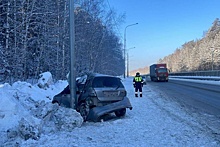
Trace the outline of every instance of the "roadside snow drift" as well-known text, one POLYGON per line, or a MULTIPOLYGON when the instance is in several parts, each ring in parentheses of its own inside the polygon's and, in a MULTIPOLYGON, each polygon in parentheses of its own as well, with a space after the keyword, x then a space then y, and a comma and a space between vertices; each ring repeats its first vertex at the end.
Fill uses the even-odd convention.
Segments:
POLYGON ((31 139, 38 140, 42 134, 53 133, 59 131, 72 131, 76 127, 81 127, 83 120, 80 114, 74 110, 60 107, 56 104, 51 103, 53 96, 63 90, 63 88, 68 83, 65 81, 59 81, 53 85, 51 85, 51 78, 49 78, 50 84, 47 82, 45 82, 47 78, 51 74, 44 74, 48 75, 45 77, 42 76, 38 83, 35 86, 25 82, 16 82, 11 86, 8 84, 1 85, 0 92, 0 125, 1 135, 0 144, 5 143, 6 146, 14 146, 9 141, 14 141, 22 139, 25 140, 31 139), (43 79, 43 81, 40 80, 43 79))

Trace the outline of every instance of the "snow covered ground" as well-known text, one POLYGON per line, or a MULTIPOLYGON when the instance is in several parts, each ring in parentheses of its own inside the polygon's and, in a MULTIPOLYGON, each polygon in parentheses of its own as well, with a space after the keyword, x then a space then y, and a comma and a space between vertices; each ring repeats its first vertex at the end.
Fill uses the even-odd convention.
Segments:
POLYGON ((51 103, 52 97, 63 89, 67 85, 67 81, 59 81, 46 87, 43 90, 36 85, 32 85, 25 82, 17 82, 12 85, 6 84, 0 85, 0 147, 11 146, 29 146, 33 147, 38 146, 57 147, 55 146, 70 147, 83 147, 87 146, 92 147, 132 147, 161 146, 193 146, 216 147, 220 146, 219 141, 214 137, 209 135, 203 127, 194 116, 188 113, 176 103, 167 101, 166 96, 162 93, 156 93, 149 84, 143 86, 143 98, 134 98, 134 91, 131 78, 127 78, 122 80, 127 90, 129 98, 133 107, 133 111, 128 109, 125 117, 121 118, 117 118, 112 115, 112 119, 106 121, 94 123, 95 122, 82 122, 81 116, 74 110, 67 109, 51 103))

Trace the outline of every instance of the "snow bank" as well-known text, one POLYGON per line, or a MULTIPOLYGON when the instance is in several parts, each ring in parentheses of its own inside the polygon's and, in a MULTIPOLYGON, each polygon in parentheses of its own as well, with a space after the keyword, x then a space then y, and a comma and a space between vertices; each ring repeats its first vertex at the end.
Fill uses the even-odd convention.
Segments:
POLYGON ((42 89, 36 85, 32 85, 28 83, 19 81, 13 84, 12 86, 6 83, 0 86, 0 96, 1 94, 0 103, 0 129, 1 133, 0 144, 4 144, 6 146, 13 146, 17 144, 21 139, 26 140, 30 139, 37 140, 41 137, 42 134, 46 134, 53 133, 59 131, 71 131, 75 128, 81 126, 83 122, 81 115, 73 109, 69 109, 62 107, 60 107, 56 104, 51 103, 53 96, 59 93, 67 85, 67 81, 59 81, 53 85, 51 85, 46 89, 42 89))
POLYGON ((52 74, 49 72, 45 72, 39 75, 40 77, 38 81, 38 85, 39 87, 44 89, 49 88, 49 86, 53 84, 52 74))

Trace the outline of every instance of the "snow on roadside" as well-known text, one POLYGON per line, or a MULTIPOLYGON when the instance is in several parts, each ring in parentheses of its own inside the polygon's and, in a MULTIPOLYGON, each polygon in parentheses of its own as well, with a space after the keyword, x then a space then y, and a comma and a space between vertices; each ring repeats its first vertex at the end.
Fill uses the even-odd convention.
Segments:
POLYGON ((12 86, 6 83, 0 86, 0 96, 1 94, 0 103, 0 132, 2 137, 0 139, 0 145, 7 146, 16 146, 20 145, 22 141, 29 140, 39 140, 42 134, 47 134, 56 132, 61 131, 68 131, 73 129, 82 125, 83 120, 79 113, 72 109, 68 109, 63 107, 60 107, 56 104, 51 103, 53 96, 57 94, 62 91, 65 86, 67 85, 67 81, 59 81, 52 85, 44 83, 39 87, 39 83, 34 85, 24 82, 19 81, 12 84, 12 86), (43 84, 47 84, 46 88, 43 84))
POLYGON ((58 132, 54 134, 45 135, 38 140, 40 141, 28 140, 21 145, 26 146, 30 145, 39 146, 60 146, 88 146, 92 147, 113 146, 123 146, 130 147, 137 146, 141 147, 150 146, 213 146, 218 146, 217 142, 212 138, 206 135, 206 133, 202 131, 198 123, 181 109, 177 107, 175 103, 170 103, 164 98, 162 93, 158 94, 153 91, 149 85, 144 86, 143 98, 135 98, 131 79, 127 79, 123 81, 128 93, 128 96, 133 106, 133 110, 127 110, 127 113, 125 117, 121 119, 116 118, 108 121, 95 123, 91 122, 87 122, 83 124, 81 128, 76 128, 70 132, 58 132))
MULTIPOLYGON (((135 98, 133 97, 132 101, 133 107, 139 109, 130 113, 136 112, 134 115, 134 120, 138 120, 138 126, 140 126, 137 132, 140 131, 146 131, 148 134, 143 133, 146 138, 146 144, 152 146, 211 146, 217 146, 217 142, 212 138, 208 136, 203 130, 202 126, 197 122, 196 118, 192 118, 190 115, 185 112, 183 108, 179 107, 178 103, 168 101, 163 93, 156 93, 153 87, 149 84, 143 87, 143 92, 144 98, 135 98), (140 125, 144 123, 146 125, 140 125)), ((127 89, 129 89, 130 93, 129 95, 134 95, 132 86, 127 86, 127 89)), ((128 80, 124 82, 129 82, 128 80)), ((127 85, 129 84, 124 84, 127 85)))
MULTIPOLYGON (((4 144, 4 146, 13 146, 17 144, 19 146, 61 146, 65 147, 74 146, 81 146, 100 147, 107 146, 114 147, 123 146, 130 147, 137 146, 141 147, 150 146, 203 146, 216 147, 220 145, 212 136, 208 136, 196 119, 192 117, 188 114, 180 107, 176 103, 168 101, 163 93, 156 93, 150 85, 149 83, 143 87, 143 98, 134 98, 134 91, 132 83, 132 79, 128 78, 128 79, 123 80, 129 98, 133 107, 133 111, 128 109, 125 117, 121 118, 112 117, 112 119, 102 122, 92 123, 94 122, 85 122, 81 126, 78 113, 67 113, 68 109, 59 108, 60 112, 52 118, 59 118, 61 125, 59 125, 59 129, 53 129, 57 128, 55 119, 50 119, 54 121, 46 121, 42 125, 47 125, 41 130, 41 134, 38 139, 30 138, 26 140, 20 137, 11 140, 7 138, 2 143, 3 139, 0 139, 0 144, 4 144), (77 127, 73 127, 69 126, 74 119, 77 127), (73 120, 69 118, 73 115, 73 120)), ((33 105, 32 102, 24 102, 32 93, 30 89, 25 91, 25 89, 29 89, 27 84, 24 89, 20 85, 21 93, 19 96, 23 101, 19 101, 12 96, 14 88, 13 89, 8 85, 6 85, 0 89, 0 94, 4 94, 3 96, 4 101, 0 100, 0 102, 8 102, 10 105, 9 111, 13 111, 9 117, 13 121, 18 121, 18 119, 13 119, 15 115, 22 116, 24 115, 24 111, 32 117, 42 120, 42 118, 47 112, 51 110, 53 105, 57 109, 56 105, 49 104, 41 101, 35 104, 40 108, 36 113, 21 103, 33 105), (14 108, 15 106, 19 106, 21 113, 17 114, 14 108), (25 92, 31 92, 28 94, 25 92)), ((46 89, 44 93, 39 92, 39 96, 32 99, 41 99, 39 98, 47 99, 47 91, 52 94, 54 90, 46 89)), ((4 104, 0 104, 0 116, 8 114, 6 111, 6 107, 2 112, 1 106, 4 104)), ((1 127, 1 135, 2 137, 5 133, 1 127)), ((0 124, 5 117, 0 118, 0 124)), ((10 127, 11 124, 8 125, 3 123, 6 127, 10 127)), ((36 90, 33 94, 38 94, 36 86, 36 90)))

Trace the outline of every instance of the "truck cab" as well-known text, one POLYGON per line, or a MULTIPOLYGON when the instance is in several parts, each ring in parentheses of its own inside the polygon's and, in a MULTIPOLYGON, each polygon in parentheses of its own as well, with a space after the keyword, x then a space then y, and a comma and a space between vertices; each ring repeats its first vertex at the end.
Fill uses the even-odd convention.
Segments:
POLYGON ((167 64, 154 64, 150 66, 150 75, 151 81, 164 81, 168 82, 168 71, 166 65, 167 64))
POLYGON ((158 81, 164 81, 168 82, 168 72, 167 68, 159 68, 155 69, 156 71, 157 82, 158 81))

